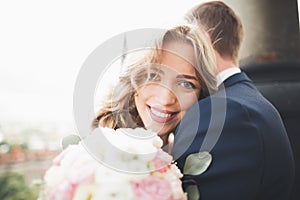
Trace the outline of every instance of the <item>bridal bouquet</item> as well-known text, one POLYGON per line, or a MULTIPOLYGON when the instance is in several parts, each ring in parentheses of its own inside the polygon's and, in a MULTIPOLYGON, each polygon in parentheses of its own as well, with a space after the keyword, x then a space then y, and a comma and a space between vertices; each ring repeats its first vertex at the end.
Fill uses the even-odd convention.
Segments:
POLYGON ((183 192, 180 179, 182 175, 176 165, 172 163, 172 157, 161 149, 161 141, 153 132, 145 130, 141 128, 133 129, 120 129, 114 130, 106 128, 99 128, 83 140, 77 145, 70 145, 60 154, 54 159, 51 167, 47 170, 44 178, 45 184, 45 191, 47 199, 52 200, 95 200, 102 199, 107 200, 112 199, 133 200, 137 200, 141 199, 146 200, 162 200, 187 199, 186 194, 183 192))

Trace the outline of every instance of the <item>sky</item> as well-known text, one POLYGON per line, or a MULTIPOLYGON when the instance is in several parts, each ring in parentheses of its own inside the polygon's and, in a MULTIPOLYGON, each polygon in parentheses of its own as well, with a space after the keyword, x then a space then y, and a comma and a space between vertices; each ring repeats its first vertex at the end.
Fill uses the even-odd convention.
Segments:
POLYGON ((105 41, 118 34, 138 28, 165 28, 183 22, 182 17, 191 7, 201 2, 201 0, 160 0, 142 1, 138 0, 82 1, 70 1, 54 0, 50 1, 30 0, 12 0, 8 1, 0 1, 0 56, 0 123, 5 123, 10 121, 28 123, 36 122, 73 123, 73 94, 76 78, 82 65, 91 52, 105 41))
POLYGON ((114 36, 130 30, 141 28, 166 28, 183 22, 183 15, 192 7, 203 1, 199 0, 153 0, 149 1, 133 0, 88 1, 54 0, 50 1, 32 0, 12 0, 8 1, 0 1, 0 90, 0 125, 9 121, 22 122, 42 122, 73 123, 73 94, 75 81, 81 66, 90 54, 94 50, 100 45, 114 36))

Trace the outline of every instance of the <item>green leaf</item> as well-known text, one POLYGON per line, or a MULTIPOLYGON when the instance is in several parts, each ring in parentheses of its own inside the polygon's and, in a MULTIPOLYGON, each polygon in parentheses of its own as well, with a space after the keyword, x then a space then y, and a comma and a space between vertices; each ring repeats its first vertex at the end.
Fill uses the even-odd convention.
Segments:
POLYGON ((186 159, 184 167, 183 172, 185 175, 199 175, 206 171, 210 164, 212 160, 212 157, 210 153, 205 151, 203 152, 202 152, 191 154, 186 159))
POLYGON ((198 200, 200 199, 200 195, 198 189, 196 185, 191 185, 186 188, 186 192, 188 193, 188 200, 198 200))

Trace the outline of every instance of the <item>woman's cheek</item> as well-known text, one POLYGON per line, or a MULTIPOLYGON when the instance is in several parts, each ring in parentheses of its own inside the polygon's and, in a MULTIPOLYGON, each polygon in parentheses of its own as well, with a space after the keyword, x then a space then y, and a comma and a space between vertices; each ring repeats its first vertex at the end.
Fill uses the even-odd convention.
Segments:
POLYGON ((180 103, 181 109, 182 110, 188 110, 192 105, 198 101, 198 95, 195 93, 184 93, 186 94, 182 94, 177 96, 180 103))
POLYGON ((153 91, 154 91, 158 88, 156 86, 148 84, 144 85, 139 88, 139 93, 143 95, 145 97, 146 97, 151 95, 153 91))

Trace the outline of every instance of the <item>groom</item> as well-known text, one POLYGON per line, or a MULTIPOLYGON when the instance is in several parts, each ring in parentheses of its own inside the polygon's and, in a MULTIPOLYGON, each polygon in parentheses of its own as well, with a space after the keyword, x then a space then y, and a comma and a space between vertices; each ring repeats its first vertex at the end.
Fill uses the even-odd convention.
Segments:
POLYGON ((294 164, 292 152, 285 128, 278 112, 259 92, 248 77, 238 68, 238 55, 243 36, 242 26, 241 22, 232 9, 222 2, 218 1, 211 1, 195 7, 186 16, 189 22, 195 21, 207 32, 215 50, 218 72, 217 78, 220 86, 219 92, 212 96, 201 100, 190 109, 175 132, 175 138, 172 153, 179 167, 183 172, 187 156, 194 154, 200 151, 209 151, 212 156, 212 161, 206 171, 200 175, 183 175, 184 189, 188 191, 191 186, 199 191, 201 200, 218 200, 222 199, 235 200, 263 200, 267 199, 278 200, 288 200, 293 183, 294 171, 294 164), (192 127, 196 127, 196 131, 192 131, 192 127), (212 110, 212 106, 217 109, 212 110))

